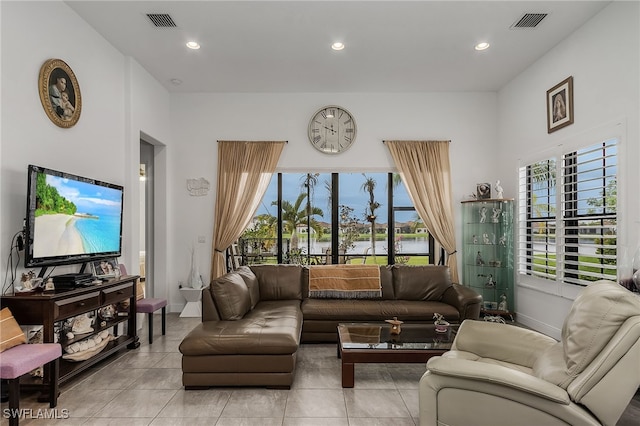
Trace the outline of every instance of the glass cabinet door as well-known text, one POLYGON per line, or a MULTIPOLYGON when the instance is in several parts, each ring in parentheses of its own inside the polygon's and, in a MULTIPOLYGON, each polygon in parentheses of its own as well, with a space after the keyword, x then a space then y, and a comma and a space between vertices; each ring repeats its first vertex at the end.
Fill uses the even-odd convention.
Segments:
POLYGON ((505 316, 513 319, 514 305, 514 293, 513 224, 514 204, 512 199, 467 200, 463 202, 463 284, 472 288, 483 296, 483 314, 488 315, 496 315, 505 316))

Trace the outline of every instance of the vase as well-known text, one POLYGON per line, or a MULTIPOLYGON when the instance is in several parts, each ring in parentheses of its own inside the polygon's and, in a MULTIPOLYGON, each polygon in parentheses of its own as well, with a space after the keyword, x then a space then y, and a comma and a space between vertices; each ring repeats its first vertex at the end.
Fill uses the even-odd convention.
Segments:
POLYGON ((203 283, 201 277, 197 268, 195 264, 195 251, 192 247, 191 254, 191 263, 189 276, 187 285, 192 288, 197 289, 202 289, 203 283))

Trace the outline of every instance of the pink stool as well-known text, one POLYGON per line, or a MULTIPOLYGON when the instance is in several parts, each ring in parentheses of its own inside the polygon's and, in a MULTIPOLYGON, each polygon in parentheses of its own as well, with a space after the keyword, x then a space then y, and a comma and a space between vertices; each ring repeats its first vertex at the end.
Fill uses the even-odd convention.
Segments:
MULTIPOLYGON (((143 298, 136 301, 136 309, 138 313, 148 313, 149 333, 149 343, 153 344, 153 313, 159 309, 162 309, 162 335, 165 335, 166 331, 166 310, 167 300, 160 298, 143 298)), ((123 264, 119 264, 120 273, 127 276, 126 266, 123 264)))
POLYGON ((56 343, 44 343, 42 344, 22 344, 6 350, 0 354, 0 379, 8 379, 9 387, 9 407, 10 413, 9 422, 10 426, 18 426, 19 419, 20 377, 28 373, 41 365, 48 364, 51 371, 49 389, 50 407, 53 408, 57 406, 58 387, 59 367, 59 358, 62 354, 62 349, 60 344, 56 343))
POLYGON ((161 316, 162 314, 162 335, 165 335, 166 331, 166 310, 167 300, 159 298, 144 298, 136 301, 136 306, 137 312, 142 313, 148 313, 149 333, 149 343, 152 344, 153 342, 153 313, 159 309, 162 309, 161 316))

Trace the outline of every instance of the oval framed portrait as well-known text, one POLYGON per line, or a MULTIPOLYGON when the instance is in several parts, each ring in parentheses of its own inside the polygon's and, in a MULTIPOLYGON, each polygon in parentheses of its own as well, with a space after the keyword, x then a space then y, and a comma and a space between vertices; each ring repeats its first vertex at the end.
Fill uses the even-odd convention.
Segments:
POLYGON ((49 59, 42 66, 40 70, 38 83, 40 99, 45 112, 51 121, 58 126, 64 128, 69 128, 75 125, 79 119, 82 105, 79 85, 75 75, 69 66, 63 61, 59 59, 49 59))

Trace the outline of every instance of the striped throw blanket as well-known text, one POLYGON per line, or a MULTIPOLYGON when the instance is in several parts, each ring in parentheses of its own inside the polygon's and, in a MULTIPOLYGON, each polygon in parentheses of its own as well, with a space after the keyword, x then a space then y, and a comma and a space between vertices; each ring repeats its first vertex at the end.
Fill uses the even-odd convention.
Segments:
POLYGON ((347 299, 380 298, 382 295, 379 266, 375 265, 320 265, 309 267, 309 297, 314 298, 340 298, 347 299))

